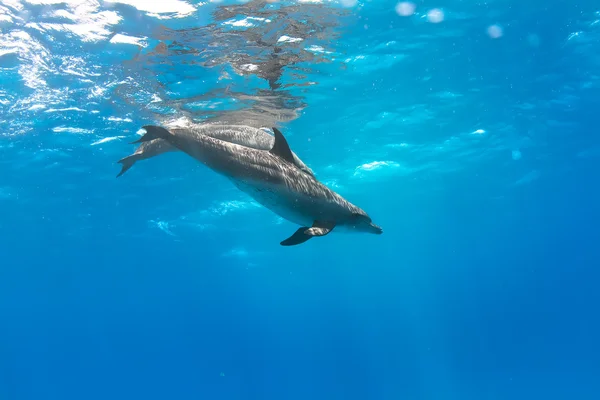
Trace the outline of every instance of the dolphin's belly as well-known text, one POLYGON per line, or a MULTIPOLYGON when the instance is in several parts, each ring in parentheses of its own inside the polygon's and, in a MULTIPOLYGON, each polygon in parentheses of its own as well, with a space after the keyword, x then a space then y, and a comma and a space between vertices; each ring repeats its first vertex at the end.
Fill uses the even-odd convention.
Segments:
POLYGON ((284 191, 279 187, 258 182, 251 183, 236 179, 230 178, 233 183, 241 190, 246 193, 259 203, 284 219, 302 226, 312 226, 315 219, 314 212, 306 208, 306 201, 302 195, 295 195, 288 191, 284 191))

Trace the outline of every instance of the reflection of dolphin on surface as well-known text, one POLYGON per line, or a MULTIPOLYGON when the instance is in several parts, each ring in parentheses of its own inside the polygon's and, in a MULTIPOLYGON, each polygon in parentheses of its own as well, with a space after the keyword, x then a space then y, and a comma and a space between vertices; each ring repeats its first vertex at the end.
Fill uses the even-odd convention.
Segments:
MULTIPOLYGON (((254 128, 249 126, 237 125, 198 124, 187 127, 170 128, 172 132, 176 132, 181 135, 194 134, 201 134, 232 143, 261 150, 267 150, 271 149, 274 143, 274 136, 261 129, 254 128)), ((154 157, 164 153, 179 150, 167 141, 162 139, 155 139, 147 142, 143 142, 133 154, 118 161, 122 165, 122 169, 116 177, 120 177, 138 161, 154 157)), ((294 162, 300 169, 313 176, 313 172, 293 153, 294 162)))
POLYGON ((282 217, 301 226, 292 236, 280 243, 285 246, 301 244, 313 237, 326 235, 334 229, 355 232, 382 233, 382 228, 372 223, 371 218, 361 209, 353 205, 318 181, 311 175, 304 172, 296 165, 294 156, 281 132, 274 127, 275 138, 272 148, 266 151, 225 141, 194 131, 169 130, 158 126, 143 126, 147 133, 134 143, 144 143, 159 139, 164 139, 173 146, 186 153, 218 173, 227 177, 240 189, 264 206, 282 217))

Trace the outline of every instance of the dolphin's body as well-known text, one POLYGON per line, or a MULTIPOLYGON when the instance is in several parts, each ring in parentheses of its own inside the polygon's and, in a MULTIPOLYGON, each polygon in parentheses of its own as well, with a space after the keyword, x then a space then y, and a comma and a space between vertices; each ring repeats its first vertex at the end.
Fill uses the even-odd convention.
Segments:
POLYGON ((294 162, 294 158, 286 140, 279 130, 273 128, 275 135, 274 144, 269 151, 243 146, 211 137, 198 132, 185 133, 175 130, 171 131, 157 126, 143 126, 147 133, 134 143, 142 143, 162 138, 173 146, 193 157, 218 173, 227 177, 241 190, 245 192, 261 204, 285 219, 302 226, 289 238, 280 243, 285 246, 296 245, 304 242, 315 236, 324 236, 334 229, 381 234, 383 229, 371 222, 371 218, 361 209, 352 204, 300 169, 294 162))
MULTIPOLYGON (((189 135, 200 134, 205 135, 236 144, 257 149, 266 150, 271 149, 274 143, 274 136, 261 129, 254 128, 249 126, 239 125, 196 124, 192 124, 186 127, 182 127, 172 128, 171 131, 176 132, 181 135, 189 135)), ((122 175, 133 166, 135 162, 154 157, 167 152, 176 151, 180 150, 172 145, 167 141, 162 139, 155 139, 150 141, 142 143, 133 154, 118 161, 118 163, 122 164, 122 168, 117 177, 122 175)), ((313 176, 313 172, 304 163, 301 159, 294 154, 294 162, 300 169, 313 176)))

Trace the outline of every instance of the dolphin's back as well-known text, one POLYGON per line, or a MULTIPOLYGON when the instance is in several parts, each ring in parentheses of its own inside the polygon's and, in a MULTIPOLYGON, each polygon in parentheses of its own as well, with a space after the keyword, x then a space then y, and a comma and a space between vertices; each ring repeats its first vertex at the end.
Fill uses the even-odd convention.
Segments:
POLYGON ((353 213, 360 213, 364 212, 311 176, 303 172, 294 165, 267 151, 223 143, 223 153, 227 162, 219 162, 217 168, 222 169, 221 173, 229 178, 240 189, 252 197, 258 202, 284 218, 299 223, 299 218, 305 224, 326 216, 337 220, 347 218, 353 213))
MULTIPOLYGON (((184 127, 178 127, 168 128, 172 131, 176 131, 181 134, 188 134, 192 132, 209 136, 222 140, 233 143, 262 150, 267 150, 271 149, 274 143, 274 137, 266 131, 249 126, 237 125, 205 124, 191 124, 184 127)), ((118 161, 122 164, 122 169, 118 176, 120 176, 128 170, 138 161, 151 158, 167 152, 176 151, 180 150, 173 146, 168 141, 158 138, 151 141, 142 143, 133 154, 118 161)), ((312 170, 295 154, 293 154, 296 166, 309 175, 314 176, 312 170)))
MULTIPOLYGON (((188 130, 196 134, 200 134, 243 146, 261 150, 270 150, 273 146, 275 141, 274 136, 261 129, 248 126, 237 125, 203 124, 201 125, 195 125, 189 128, 171 129, 172 132, 178 131, 179 134, 185 134, 185 131, 188 130)), ((292 152, 294 160, 294 164, 303 171, 311 176, 314 175, 312 171, 296 154, 292 152)))

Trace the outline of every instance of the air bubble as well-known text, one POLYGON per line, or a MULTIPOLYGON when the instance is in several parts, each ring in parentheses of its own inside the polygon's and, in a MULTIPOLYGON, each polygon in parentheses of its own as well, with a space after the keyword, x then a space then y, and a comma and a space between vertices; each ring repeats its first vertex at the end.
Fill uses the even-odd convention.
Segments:
POLYGON ((410 16, 414 14, 415 10, 416 7, 414 3, 410 2, 400 2, 396 5, 395 9, 397 14, 401 16, 410 16))
POLYGON ((444 14, 442 10, 438 8, 430 10, 427 14, 427 18, 429 22, 434 23, 439 23, 443 21, 444 19, 444 14))
POLYGON ((487 32, 490 37, 494 39, 499 38, 503 35, 503 28, 498 25, 495 24, 488 27, 487 32))

